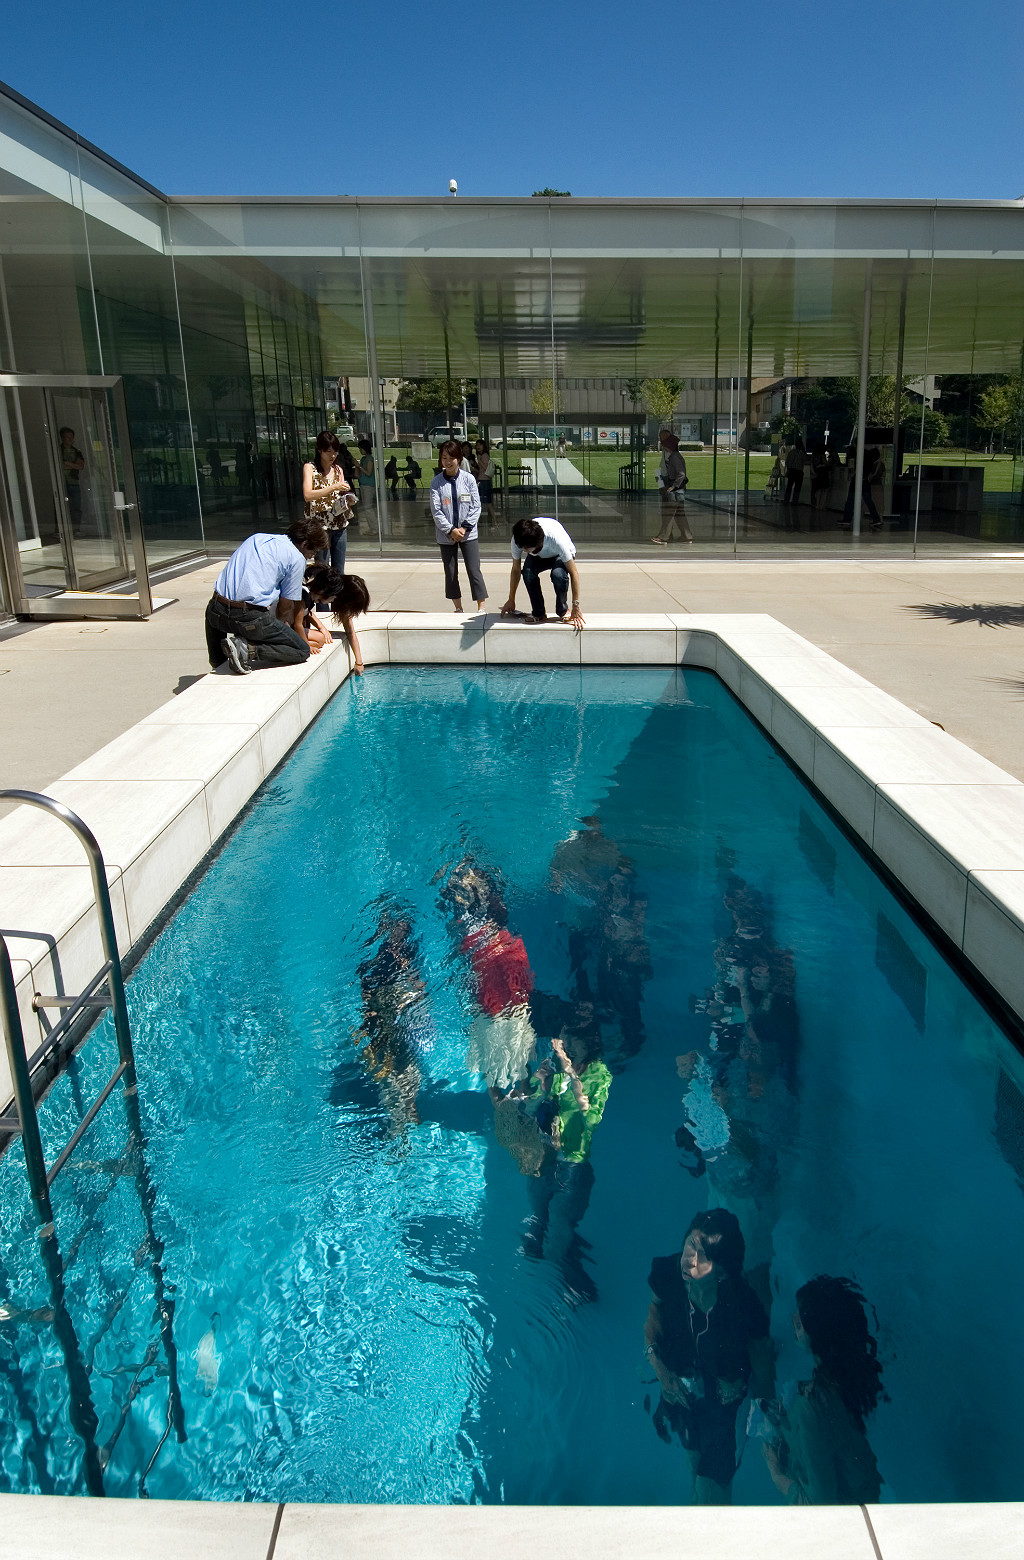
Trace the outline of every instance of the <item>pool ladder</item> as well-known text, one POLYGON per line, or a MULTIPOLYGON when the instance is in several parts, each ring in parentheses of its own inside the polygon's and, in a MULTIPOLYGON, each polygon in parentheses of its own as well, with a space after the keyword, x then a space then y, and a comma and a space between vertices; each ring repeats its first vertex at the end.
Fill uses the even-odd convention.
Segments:
POLYGON ((146 1369, 168 1376, 167 1427, 140 1479, 139 1494, 145 1494, 145 1480, 172 1429, 180 1442, 186 1439, 173 1330, 174 1301, 168 1297, 162 1266, 163 1245, 153 1226, 155 1194, 147 1165, 129 1017, 104 860, 97 839, 81 818, 63 803, 34 791, 0 788, 0 801, 15 801, 42 809, 69 827, 85 849, 89 862, 104 962, 78 995, 34 993, 32 1008, 40 1014, 47 1033, 41 1045, 28 1056, 6 933, 0 931, 0 1000, 16 1115, 0 1114, 0 1146, 21 1135, 30 1194, 38 1219, 41 1250, 53 1301, 53 1326, 68 1371, 70 1419, 85 1447, 84 1472, 89 1494, 104 1495, 103 1472, 143 1382, 146 1369), (112 1435, 101 1445, 98 1440, 99 1422, 92 1396, 88 1361, 128 1294, 108 1306, 107 1319, 84 1353, 65 1300, 65 1262, 58 1245, 50 1188, 118 1083, 122 1081, 129 1132, 114 1178, 92 1215, 107 1198, 123 1166, 134 1174, 147 1232, 145 1245, 150 1255, 161 1344, 150 1344, 134 1375, 112 1435), (34 1081, 77 1022, 110 1009, 119 1056, 116 1066, 51 1166, 47 1167, 36 1107, 34 1081), (165 1365, 157 1370, 154 1363, 162 1345, 165 1365), (59 1011, 58 1021, 48 1024, 47 1011, 59 1011))

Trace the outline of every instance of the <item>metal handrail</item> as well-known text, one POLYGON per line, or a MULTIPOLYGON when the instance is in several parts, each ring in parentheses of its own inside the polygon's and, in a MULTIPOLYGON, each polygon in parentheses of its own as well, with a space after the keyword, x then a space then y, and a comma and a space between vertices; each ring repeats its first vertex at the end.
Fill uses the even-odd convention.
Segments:
POLYGON ((133 1047, 121 963, 103 857, 97 839, 82 819, 63 803, 34 791, 1 789, 0 799, 25 803, 52 814, 74 831, 88 856, 105 962, 76 996, 35 994, 33 1006, 37 1012, 48 1007, 64 1010, 32 1057, 28 1058, 7 939, 0 933, 0 1005, 30 1189, 40 1223, 41 1249, 51 1288, 55 1333, 64 1356, 69 1386, 69 1417, 84 1446, 83 1472, 90 1495, 104 1495, 104 1469, 139 1389, 142 1373, 163 1345, 168 1392, 166 1427, 140 1480, 140 1494, 145 1493, 145 1479, 172 1429, 181 1442, 186 1436, 173 1329, 174 1305, 163 1274, 163 1244, 154 1225, 156 1197, 146 1160, 133 1047), (129 1128, 128 1149, 146 1228, 161 1343, 150 1345, 111 1435, 102 1447, 98 1445, 99 1423, 91 1392, 90 1373, 65 1299, 65 1266, 56 1234, 49 1188, 121 1079, 129 1128), (110 1006, 119 1054, 118 1064, 49 1170, 46 1165, 31 1078, 80 1015, 110 1006), (109 1002, 95 993, 105 979, 109 987, 109 1002))
POLYGON ((7 940, 0 935, 0 1003, 3 1013, 6 1042, 31 1194, 43 1228, 54 1224, 49 1188, 119 1078, 124 1078, 126 1094, 134 1094, 138 1089, 123 975, 103 855, 96 837, 86 823, 64 803, 38 792, 19 789, 0 789, 0 801, 17 801, 50 813, 73 831, 88 856, 104 961, 104 970, 88 982, 83 992, 69 1001, 63 995, 53 1003, 65 1009, 43 1048, 48 1055, 56 1039, 55 1030, 63 1036, 80 1013, 96 1006, 93 995, 102 974, 107 979, 119 1059, 118 1068, 63 1149, 51 1172, 47 1170, 32 1087, 32 1069, 27 1054, 7 940))

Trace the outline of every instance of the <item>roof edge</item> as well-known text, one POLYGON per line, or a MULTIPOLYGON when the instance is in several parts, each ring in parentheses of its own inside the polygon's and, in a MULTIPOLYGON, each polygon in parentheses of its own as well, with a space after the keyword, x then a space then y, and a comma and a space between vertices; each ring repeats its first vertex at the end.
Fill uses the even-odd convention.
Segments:
POLYGON ((5 82, 0 79, 0 94, 62 134, 75 144, 166 204, 170 204, 170 198, 163 192, 46 111, 5 82))

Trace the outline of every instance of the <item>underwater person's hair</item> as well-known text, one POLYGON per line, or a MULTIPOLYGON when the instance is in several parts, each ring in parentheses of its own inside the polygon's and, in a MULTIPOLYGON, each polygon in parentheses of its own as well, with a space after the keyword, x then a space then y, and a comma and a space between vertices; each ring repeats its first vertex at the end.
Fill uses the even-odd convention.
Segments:
POLYGON ((817 1364, 815 1375, 821 1375, 832 1384, 860 1428, 882 1396, 881 1367, 877 1359, 877 1344, 869 1329, 863 1293, 852 1279, 819 1275, 801 1287, 796 1294, 797 1311, 817 1364))

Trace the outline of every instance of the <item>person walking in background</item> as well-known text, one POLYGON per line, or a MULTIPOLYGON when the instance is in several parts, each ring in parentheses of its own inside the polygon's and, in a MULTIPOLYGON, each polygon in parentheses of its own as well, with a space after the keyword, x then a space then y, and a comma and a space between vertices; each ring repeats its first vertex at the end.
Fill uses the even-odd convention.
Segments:
POLYGON ((347 500, 350 489, 338 460, 339 442, 335 435, 325 430, 317 435, 314 461, 304 463, 302 470, 302 488, 306 519, 319 521, 328 533, 330 549, 325 548, 321 562, 330 562, 331 568, 344 573, 346 553, 346 531, 349 522, 347 500))
POLYGON ((295 628, 296 618, 305 612, 302 596, 305 568, 317 552, 328 547, 327 533, 319 519, 304 518, 293 523, 286 534, 256 533, 243 541, 218 575, 204 618, 210 664, 215 670, 226 658, 233 672, 242 675, 263 668, 301 663, 309 658, 310 646, 295 628))
POLYGON ((693 537, 686 518, 684 500, 688 479, 685 460, 679 449, 679 440, 670 429, 662 429, 659 435, 662 457, 658 475, 662 508, 662 517, 660 529, 650 540, 657 545, 666 545, 671 541, 673 531, 678 530, 681 539, 692 545, 693 537))
POLYGON ((360 455, 356 466, 360 501, 368 518, 376 513, 376 474, 372 442, 366 438, 362 438, 357 441, 360 455))
POLYGON ((540 624, 547 621, 544 597, 539 577, 543 572, 550 571, 555 594, 555 611, 559 621, 571 623, 578 632, 585 624, 581 611, 579 574, 575 560, 575 547, 570 536, 558 521, 549 517, 517 521, 513 529, 511 542, 512 564, 508 599, 501 609, 503 617, 515 613, 515 601, 520 579, 525 583, 531 606, 531 615, 524 620, 529 624, 540 624), (571 581, 573 594, 571 613, 568 606, 568 594, 571 581))
POLYGON ((488 519, 491 524, 497 523, 493 497, 493 484, 494 466, 491 458, 489 444, 484 439, 477 439, 475 443, 475 473, 482 508, 486 507, 488 519))
POLYGON ((456 613, 462 613, 462 596, 458 568, 458 556, 461 551, 477 611, 483 610, 487 593, 480 567, 478 524, 481 505, 476 481, 470 472, 462 470, 462 446, 458 441, 449 440, 440 449, 440 470, 430 485, 430 507, 444 570, 446 598, 452 601, 456 613))
MULTIPOLYGON (((867 508, 871 521, 871 530, 878 531, 882 529, 882 520, 872 495, 872 485, 878 482, 881 459, 877 447, 869 446, 865 449, 862 491, 862 506, 867 508)), ((847 450, 846 463, 849 482, 842 522, 844 526, 852 526, 856 480, 857 442, 853 440, 847 450)))
POLYGON ((786 485, 782 503, 795 506, 799 504, 807 457, 803 440, 799 432, 795 437, 793 445, 788 449, 785 458, 786 485))
POLYGON ((811 506, 818 513, 824 512, 831 481, 831 475, 826 448, 820 441, 815 441, 810 451, 811 485, 811 506))
POLYGON ((789 1408, 773 1420, 770 1412, 755 1432, 763 1438, 763 1453, 775 1486, 791 1504, 871 1504, 879 1502, 881 1481, 877 1463, 866 1434, 866 1421, 883 1396, 876 1341, 869 1331, 863 1294, 852 1279, 818 1276, 798 1290, 793 1321, 797 1341, 807 1345, 815 1359, 811 1380, 801 1382, 789 1408))

